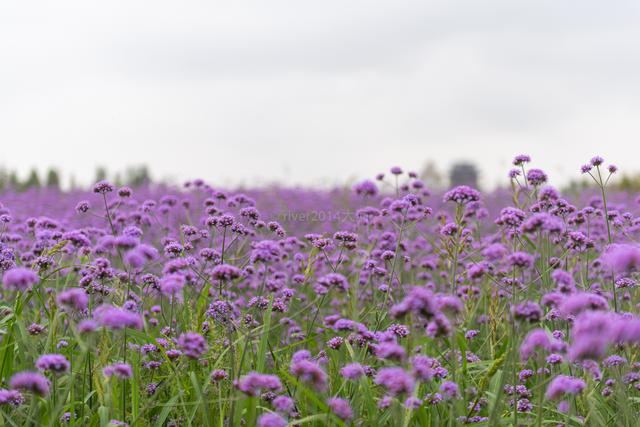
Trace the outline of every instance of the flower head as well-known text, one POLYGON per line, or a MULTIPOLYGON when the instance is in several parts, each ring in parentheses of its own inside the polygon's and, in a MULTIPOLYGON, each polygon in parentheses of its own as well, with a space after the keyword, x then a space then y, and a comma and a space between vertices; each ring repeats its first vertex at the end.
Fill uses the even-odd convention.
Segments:
POLYGON ((116 376, 122 379, 126 379, 130 378, 133 374, 132 369, 130 365, 126 363, 116 363, 111 365, 106 366, 103 370, 104 375, 108 377, 116 376))
POLYGON ((184 353, 187 357, 191 358, 196 359, 202 356, 206 352, 208 347, 206 341, 203 336, 197 333, 193 332, 187 332, 180 335, 178 339, 178 346, 184 353))
POLYGON ((250 396, 256 396, 263 390, 278 392, 283 388, 279 378, 277 376, 252 372, 251 372, 239 379, 236 384, 237 388, 242 392, 250 396))
POLYGON ((546 395, 547 399, 556 399, 568 394, 574 395, 578 394, 586 387, 586 383, 582 379, 564 375, 559 375, 551 381, 547 388, 546 395))
POLYGON ((117 330, 126 328, 141 329, 143 328, 143 322, 141 316, 137 313, 132 312, 125 309, 109 305, 104 305, 95 309, 94 314, 94 318, 97 322, 99 324, 110 329, 117 330))
POLYGON ((61 292, 58 296, 56 300, 58 304, 62 306, 74 310, 79 311, 86 310, 88 303, 88 296, 85 290, 81 288, 70 288, 61 292))
POLYGON ((327 403, 332 412, 342 420, 350 420, 353 416, 353 412, 348 401, 344 399, 335 397, 328 400, 327 403))
POLYGON ((23 292, 28 290, 39 281, 38 275, 32 270, 21 267, 15 267, 6 271, 2 277, 3 288, 23 292))
POLYGON ((393 395, 406 394, 411 394, 415 387, 415 382, 411 375, 408 374, 404 369, 397 367, 389 367, 380 369, 375 377, 374 382, 379 385, 383 386, 389 394, 393 395))
POLYGON ((49 390, 50 384, 48 379, 42 375, 36 372, 23 371, 15 374, 12 376, 10 383, 11 388, 34 393, 41 396, 45 396, 49 394, 49 390))
POLYGON ((480 200, 480 193, 476 190, 466 185, 462 185, 454 188, 446 193, 445 194, 443 199, 445 202, 452 201, 459 204, 466 204, 480 200))
POLYGON ((67 372, 70 368, 70 364, 66 357, 60 354, 46 354, 41 356, 40 356, 36 362, 36 366, 39 370, 44 371, 50 371, 58 374, 67 372))

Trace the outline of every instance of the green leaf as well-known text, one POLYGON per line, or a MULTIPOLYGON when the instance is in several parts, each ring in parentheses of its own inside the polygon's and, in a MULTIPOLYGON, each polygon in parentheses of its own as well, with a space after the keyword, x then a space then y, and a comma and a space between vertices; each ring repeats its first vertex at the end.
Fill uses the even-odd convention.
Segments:
POLYGON ((179 395, 176 395, 165 404, 155 423, 155 427, 163 427, 168 416, 171 410, 175 405, 176 401, 179 399, 179 395))

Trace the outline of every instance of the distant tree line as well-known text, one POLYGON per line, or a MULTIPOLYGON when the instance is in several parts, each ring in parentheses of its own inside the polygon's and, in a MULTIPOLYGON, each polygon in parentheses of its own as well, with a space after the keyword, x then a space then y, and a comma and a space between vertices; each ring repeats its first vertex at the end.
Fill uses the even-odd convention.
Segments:
MULTIPOLYGON (((21 192, 34 188, 49 188, 60 189, 62 185, 62 180, 60 172, 55 168, 50 168, 41 175, 36 168, 31 169, 26 178, 21 179, 15 170, 8 170, 0 166, 0 191, 7 189, 21 192)), ((125 185, 132 187, 138 187, 147 184, 151 182, 151 176, 147 166, 134 166, 126 169, 123 173, 109 174, 106 168, 102 167, 97 168, 95 174, 94 182, 107 179, 120 186, 125 185)), ((73 189, 79 187, 74 177, 70 175, 68 188, 73 189)))
MULTIPOLYGON (((607 187, 613 191, 640 192, 640 174, 635 173, 633 174, 621 174, 612 176, 607 187)), ((572 180, 562 189, 564 193, 573 194, 578 194, 587 189, 595 188, 593 181, 591 179, 583 178, 579 180, 572 180)))

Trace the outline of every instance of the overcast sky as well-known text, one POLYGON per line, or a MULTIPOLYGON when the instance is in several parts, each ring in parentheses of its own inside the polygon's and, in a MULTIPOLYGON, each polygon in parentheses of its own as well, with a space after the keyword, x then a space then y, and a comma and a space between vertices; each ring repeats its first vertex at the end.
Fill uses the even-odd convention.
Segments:
POLYGON ((640 170, 640 10, 637 1, 491 0, 454 1, 354 0, 223 1, 53 1, 7 1, 0 3, 0 165, 21 170, 54 166, 88 184, 98 164, 115 171, 136 164, 147 163, 155 176, 179 180, 201 177, 218 184, 263 184, 275 181, 291 184, 343 183, 350 179, 368 177, 395 164, 419 170, 427 159, 435 160, 443 171, 457 159, 473 160, 479 165, 486 187, 503 181, 513 155, 524 151, 559 184, 579 175, 579 166, 596 153, 619 165, 623 171, 640 170))

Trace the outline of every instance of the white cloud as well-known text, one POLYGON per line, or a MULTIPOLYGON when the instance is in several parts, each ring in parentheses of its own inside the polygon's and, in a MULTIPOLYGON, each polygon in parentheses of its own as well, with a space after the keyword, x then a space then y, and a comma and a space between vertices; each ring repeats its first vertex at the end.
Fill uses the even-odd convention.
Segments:
POLYGON ((640 12, 634 2, 565 1, 348 1, 303 2, 290 0, 273 2, 179 2, 117 1, 94 4, 90 2, 6 2, 0 5, 0 141, 4 166, 22 168, 56 165, 88 182, 96 165, 103 164, 114 170, 145 161, 157 175, 184 179, 198 176, 224 183, 261 183, 277 179, 292 183, 341 182, 352 176, 369 176, 396 163, 417 170, 427 158, 438 160, 443 168, 460 157, 478 162, 487 185, 503 179, 512 155, 526 151, 560 183, 576 175, 580 164, 597 152, 626 170, 637 167, 640 104, 640 28, 636 25, 640 12))

